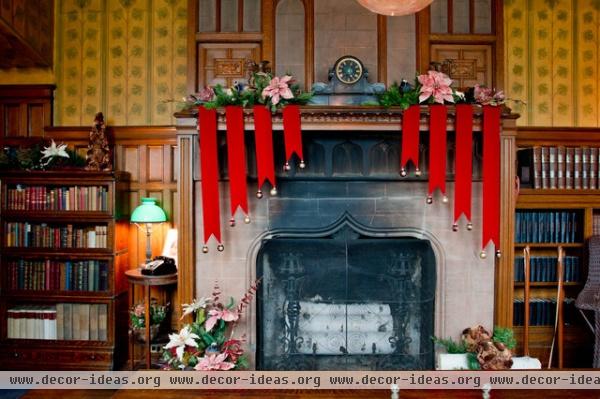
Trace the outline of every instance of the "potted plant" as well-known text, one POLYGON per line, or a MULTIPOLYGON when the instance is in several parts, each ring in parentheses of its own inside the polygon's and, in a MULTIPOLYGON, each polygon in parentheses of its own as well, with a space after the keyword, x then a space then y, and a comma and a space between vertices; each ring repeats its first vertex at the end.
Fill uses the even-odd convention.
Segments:
MULTIPOLYGON (((130 326, 132 332, 138 341, 145 342, 146 333, 145 326, 145 303, 139 303, 130 310, 130 326)), ((159 305, 155 299, 152 299, 150 305, 150 340, 152 341, 159 334, 161 325, 166 318, 169 304, 163 305, 159 305)))

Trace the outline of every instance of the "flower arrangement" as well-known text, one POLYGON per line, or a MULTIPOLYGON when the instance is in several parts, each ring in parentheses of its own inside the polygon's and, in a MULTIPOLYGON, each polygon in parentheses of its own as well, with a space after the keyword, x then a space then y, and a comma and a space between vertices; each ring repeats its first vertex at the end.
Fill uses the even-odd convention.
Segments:
POLYGON ((182 318, 188 315, 194 315, 193 323, 184 326, 178 333, 168 335, 171 341, 164 347, 163 358, 166 362, 165 369, 174 370, 187 370, 191 369, 204 371, 215 370, 239 370, 247 367, 247 363, 242 346, 245 340, 244 336, 239 339, 234 338, 234 328, 245 310, 253 299, 258 287, 259 279, 252 284, 236 306, 232 297, 226 305, 220 301, 221 290, 216 282, 210 298, 202 298, 194 300, 191 304, 184 304, 182 318))
POLYGON ((395 83, 386 91, 378 95, 378 104, 385 107, 398 106, 405 109, 412 105, 428 104, 463 103, 498 106, 503 104, 508 100, 502 91, 496 91, 481 85, 477 85, 464 92, 459 91, 451 87, 453 82, 448 75, 438 71, 430 70, 425 74, 417 76, 413 86, 404 80, 400 85, 395 83))
POLYGON ((85 165, 85 159, 72 150, 68 149, 66 144, 57 145, 53 139, 47 147, 42 143, 36 144, 30 147, 6 147, 0 151, 0 169, 7 170, 45 170, 70 167, 79 167, 83 168, 85 165))
POLYGON ((209 109, 231 105, 236 105, 244 107, 251 107, 255 105, 266 105, 274 112, 279 109, 288 104, 297 104, 304 105, 312 98, 312 92, 303 92, 300 87, 294 80, 292 76, 288 75, 277 77, 268 72, 254 72, 248 84, 237 83, 231 87, 227 88, 220 85, 213 87, 206 87, 200 92, 185 99, 185 102, 190 105, 198 105, 202 104, 209 109))
MULTIPOLYGON (((155 299, 152 299, 150 305, 150 325, 160 325, 166 318, 169 306, 169 304, 163 305, 159 305, 155 299)), ((130 322, 132 328, 145 328, 145 304, 139 303, 130 310, 130 322)))
POLYGON ((441 339, 433 337, 434 342, 438 345, 444 347, 449 354, 467 354, 469 369, 498 370, 510 369, 512 365, 512 355, 511 350, 515 348, 516 344, 513 331, 508 328, 495 327, 492 334, 483 327, 479 325, 465 329, 462 334, 461 341, 457 343, 451 339, 441 339))

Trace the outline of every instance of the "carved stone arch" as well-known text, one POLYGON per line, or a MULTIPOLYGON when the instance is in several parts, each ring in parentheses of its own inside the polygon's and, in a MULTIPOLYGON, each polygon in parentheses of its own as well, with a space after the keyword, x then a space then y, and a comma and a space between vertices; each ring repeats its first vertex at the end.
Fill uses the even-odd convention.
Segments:
POLYGON ((363 150, 359 145, 350 141, 346 141, 339 144, 334 147, 332 155, 333 163, 333 175, 340 175, 345 174, 352 175, 358 175, 363 173, 363 150))

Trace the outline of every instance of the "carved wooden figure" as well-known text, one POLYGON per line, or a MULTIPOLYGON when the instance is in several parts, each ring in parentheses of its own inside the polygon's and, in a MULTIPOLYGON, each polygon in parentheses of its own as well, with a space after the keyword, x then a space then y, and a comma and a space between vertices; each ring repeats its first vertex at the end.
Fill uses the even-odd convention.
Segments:
POLYGON ((108 171, 112 170, 111 153, 108 138, 106 134, 106 128, 102 112, 98 112, 95 117, 92 129, 90 132, 88 148, 86 160, 86 170, 103 171, 108 171))

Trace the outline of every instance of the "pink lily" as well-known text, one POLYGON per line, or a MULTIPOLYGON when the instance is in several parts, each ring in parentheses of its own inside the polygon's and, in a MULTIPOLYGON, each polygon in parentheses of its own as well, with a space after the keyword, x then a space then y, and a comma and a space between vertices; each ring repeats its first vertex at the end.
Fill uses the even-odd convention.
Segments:
POLYGON ((273 77, 270 82, 268 86, 263 89, 262 94, 263 99, 269 96, 273 105, 279 104, 280 98, 289 99, 293 98, 293 94, 291 90, 288 85, 288 83, 292 78, 292 76, 287 75, 280 78, 278 77, 273 77))
POLYGON ((202 371, 219 370, 229 370, 235 367, 235 363, 227 362, 225 360, 228 354, 213 354, 203 357, 199 359, 199 363, 193 368, 196 370, 202 371))
POLYGON ((214 327, 218 320, 223 320, 227 322, 234 321, 238 320, 239 316, 237 312, 231 311, 227 309, 221 310, 217 309, 213 309, 209 311, 209 317, 206 321, 205 328, 207 332, 211 331, 213 327, 214 327))
POLYGON ((441 72, 433 71, 428 71, 427 75, 422 75, 418 76, 418 80, 421 85, 420 91, 419 102, 424 102, 433 96, 434 102, 443 104, 446 101, 454 103, 454 100, 450 86, 452 84, 452 80, 448 76, 441 72))

